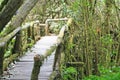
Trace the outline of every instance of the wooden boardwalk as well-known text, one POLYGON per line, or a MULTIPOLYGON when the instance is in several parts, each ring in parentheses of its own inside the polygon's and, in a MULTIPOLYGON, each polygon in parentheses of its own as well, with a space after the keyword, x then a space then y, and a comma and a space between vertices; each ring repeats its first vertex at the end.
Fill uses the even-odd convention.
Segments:
MULTIPOLYGON (((4 80, 30 80, 31 74, 33 68, 33 64, 34 62, 33 58, 35 54, 45 54, 48 48, 49 50, 50 48, 50 47, 55 45, 57 42, 57 36, 46 36, 44 37, 43 37, 32 47, 30 51, 26 52, 26 53, 22 58, 21 56, 20 61, 16 62, 16 63, 13 68, 12 67, 9 71, 11 75, 10 76, 6 76, 4 80)), ((52 72, 52 68, 54 59, 54 51, 51 56, 50 56, 45 60, 44 61, 44 62, 41 68, 39 76, 39 80, 48 80, 49 77, 52 72)))

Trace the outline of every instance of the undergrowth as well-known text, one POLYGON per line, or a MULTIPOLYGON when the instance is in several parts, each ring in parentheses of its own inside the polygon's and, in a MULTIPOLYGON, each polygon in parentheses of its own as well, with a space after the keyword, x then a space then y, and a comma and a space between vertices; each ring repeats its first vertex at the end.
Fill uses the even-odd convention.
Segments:
POLYGON ((106 69, 102 67, 101 66, 100 71, 101 75, 100 76, 92 75, 88 76, 90 77, 86 77, 82 80, 120 80, 120 67, 114 67, 110 69, 106 69))

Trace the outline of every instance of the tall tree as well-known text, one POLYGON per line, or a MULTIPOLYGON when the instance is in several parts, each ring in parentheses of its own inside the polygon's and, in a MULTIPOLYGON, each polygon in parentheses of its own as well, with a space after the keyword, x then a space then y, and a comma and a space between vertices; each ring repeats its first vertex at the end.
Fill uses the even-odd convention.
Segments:
MULTIPOLYGON (((0 12, 0 33, 2 31, 5 26, 11 19, 15 13, 21 5, 23 1, 24 0, 11 0, 7 1, 9 0, 4 0, 3 3, 5 4, 2 4, 0 12)), ((3 71, 3 63, 4 51, 5 51, 4 47, 0 47, 0 75, 2 75, 3 71)), ((0 35, 0 37, 1 37, 1 36, 0 35)))
POLYGON ((23 1, 24 0, 9 0, 2 10, 1 9, 0 16, 0 33, 2 31, 5 26, 10 20, 18 9, 21 5, 23 1))
MULTIPOLYGON (((19 27, 22 23, 30 11, 38 1, 39 0, 27 0, 21 7, 18 11, 18 13, 15 17, 13 21, 12 21, 10 26, 13 28, 9 29, 9 32, 16 28, 17 27, 19 27)), ((22 34, 21 30, 16 36, 16 39, 13 52, 16 53, 16 52, 20 54, 20 53, 22 50, 22 44, 21 46, 22 42, 22 37, 19 35, 23 35, 22 34)))
MULTIPOLYGON (((18 4, 22 3, 20 2, 24 0, 11 0, 7 3, 7 4, 10 3, 10 2, 11 1, 11 3, 12 4, 6 5, 6 6, 2 11, 1 13, 0 11, 0 33, 2 30, 3 34, 0 35, 0 36, 4 37, 5 36, 14 30, 18 27, 21 26, 22 23, 30 11, 34 6, 37 2, 39 0, 25 0, 24 3, 17 12, 16 16, 15 16, 11 22, 10 26, 8 28, 7 26, 5 30, 3 30, 3 29, 7 22, 9 22, 9 21, 16 11, 14 11, 18 9, 19 8, 16 9, 17 6, 18 8, 18 5, 21 6, 18 4), (14 8, 13 6, 14 4, 14 8)), ((0 48, 0 55, 1 53, 0 58, 1 58, 0 62, 1 66, 0 67, 0 75, 2 75, 3 71, 2 72, 3 68, 3 64, 2 66, 3 62, 4 48, 0 48)), ((14 44, 20 46, 22 45, 14 44)), ((20 39, 19 41, 21 41, 20 39)))
POLYGON ((18 27, 21 26, 22 23, 26 17, 29 13, 30 11, 38 1, 39 0, 26 0, 24 3, 17 12, 16 16, 14 18, 11 22, 10 26, 8 27, 3 31, 2 30, 2 34, 0 36, 5 36, 11 32, 18 27))

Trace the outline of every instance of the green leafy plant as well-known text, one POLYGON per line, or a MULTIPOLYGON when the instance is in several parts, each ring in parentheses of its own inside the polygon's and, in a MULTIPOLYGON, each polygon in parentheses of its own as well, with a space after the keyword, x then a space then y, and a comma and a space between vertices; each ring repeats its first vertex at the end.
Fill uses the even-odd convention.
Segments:
POLYGON ((27 44, 28 48, 31 48, 33 46, 34 42, 35 41, 30 38, 28 38, 29 43, 27 44))
POLYGON ((108 35, 105 35, 100 38, 103 44, 107 44, 106 45, 114 43, 113 42, 113 40, 110 34, 106 34, 108 35))
POLYGON ((14 46, 15 40, 15 38, 13 38, 8 45, 8 47, 5 52, 4 57, 7 58, 8 57, 12 54, 12 50, 14 46))
POLYGON ((100 70, 101 75, 100 76, 92 75, 89 76, 84 78, 83 80, 120 80, 120 67, 114 67, 111 69, 107 69, 103 67, 101 67, 100 70))
POLYGON ((67 67, 69 68, 64 68, 62 71, 61 77, 62 75, 62 80, 75 80, 77 74, 77 70, 73 67, 67 67))

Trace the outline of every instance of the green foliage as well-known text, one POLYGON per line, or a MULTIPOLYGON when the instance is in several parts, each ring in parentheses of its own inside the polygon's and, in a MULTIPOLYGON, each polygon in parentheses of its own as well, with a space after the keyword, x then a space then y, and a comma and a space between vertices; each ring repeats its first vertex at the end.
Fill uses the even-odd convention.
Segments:
POLYGON ((74 46, 75 48, 75 44, 71 43, 69 43, 68 46, 68 50, 71 50, 74 46))
POLYGON ((61 73, 62 79, 63 80, 75 80, 76 79, 77 71, 74 67, 67 67, 69 68, 64 68, 61 73))
POLYGON ((104 66, 100 66, 102 67, 99 67, 100 74, 104 75, 107 74, 111 73, 112 71, 109 69, 104 68, 104 66))
POLYGON ((8 45, 8 49, 7 47, 5 54, 4 55, 5 58, 10 56, 12 54, 12 50, 14 46, 15 40, 15 38, 13 38, 8 45))
POLYGON ((10 50, 9 50, 7 51, 6 51, 4 56, 5 58, 10 56, 12 54, 10 50))
POLYGON ((28 38, 28 42, 29 42, 27 45, 28 48, 31 48, 34 44, 34 40, 32 38, 28 38))
POLYGON ((120 80, 120 67, 114 67, 110 70, 111 69, 106 69, 103 67, 101 67, 100 70, 101 76, 91 75, 88 77, 86 77, 82 80, 120 80))
POLYGON ((113 42, 113 40, 110 34, 107 34, 105 35, 100 38, 103 44, 108 45, 108 44, 112 44, 113 42))
POLYGON ((114 65, 112 68, 112 72, 120 72, 120 67, 115 67, 114 65))
POLYGON ((98 76, 92 75, 83 79, 84 80, 120 80, 120 72, 118 73, 113 73, 106 75, 98 76))
POLYGON ((1 3, 1 2, 4 0, 0 0, 0 5, 1 3))
POLYGON ((51 22, 50 24, 50 28, 49 26, 50 33, 58 34, 61 28, 61 27, 65 25, 65 22, 61 22, 63 21, 59 22, 51 22))

